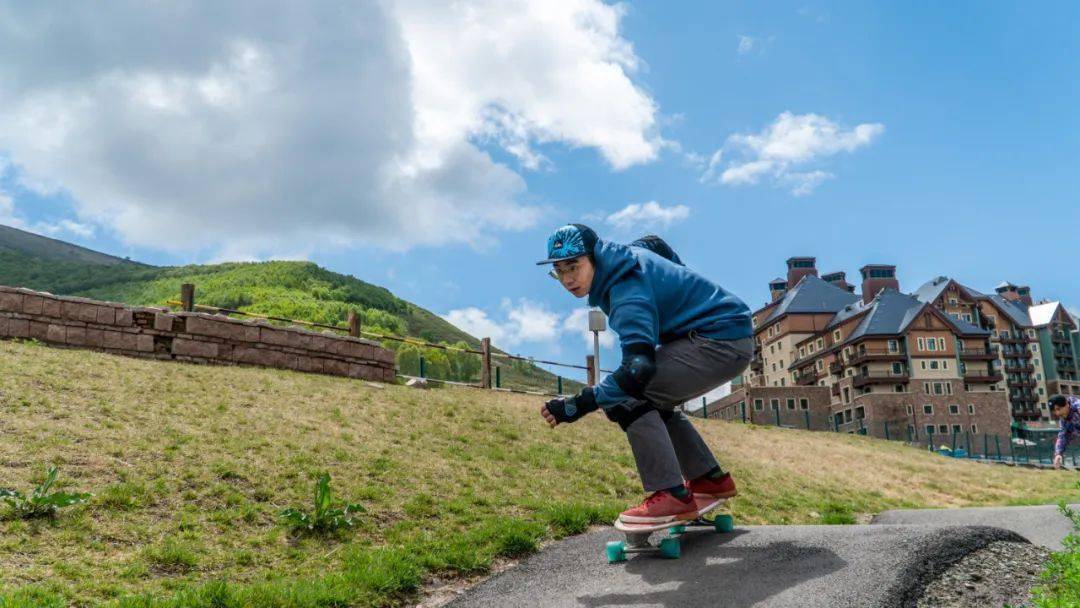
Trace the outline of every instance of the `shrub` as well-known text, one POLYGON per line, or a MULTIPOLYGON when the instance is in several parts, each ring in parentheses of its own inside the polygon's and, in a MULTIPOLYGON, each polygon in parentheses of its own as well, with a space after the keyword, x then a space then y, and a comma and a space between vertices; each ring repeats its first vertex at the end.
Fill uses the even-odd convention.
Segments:
POLYGON ((333 502, 329 485, 330 477, 329 473, 322 473, 315 483, 313 511, 309 512, 293 508, 287 508, 281 512, 281 516, 296 532, 317 533, 329 532, 352 526, 355 515, 366 511, 360 504, 350 503, 342 505, 333 502))
POLYGON ((93 495, 89 493, 78 493, 50 492, 58 474, 58 469, 55 465, 47 468, 45 480, 33 490, 29 497, 14 489, 0 489, 0 498, 11 508, 13 513, 17 518, 24 519, 53 516, 62 508, 86 502, 93 495))

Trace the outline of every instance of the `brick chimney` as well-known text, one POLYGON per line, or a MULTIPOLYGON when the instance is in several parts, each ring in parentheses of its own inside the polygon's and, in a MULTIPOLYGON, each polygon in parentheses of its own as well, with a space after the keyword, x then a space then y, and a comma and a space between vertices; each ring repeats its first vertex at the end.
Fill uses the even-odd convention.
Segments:
POLYGON ((1031 295, 1029 286, 1021 286, 1017 288, 1017 293, 1020 301, 1029 307, 1033 306, 1033 300, 1031 295))
POLYGON ((792 257, 787 260, 787 280, 786 284, 788 289, 794 288, 802 278, 807 275, 819 276, 816 267, 816 258, 812 257, 792 257))
POLYGON ((822 275, 822 280, 848 292, 854 292, 854 286, 847 283, 846 278, 846 273, 841 271, 822 275))
POLYGON ((862 278, 862 298, 864 303, 870 302, 882 289, 891 288, 899 291, 899 284, 895 274, 896 267, 893 265, 865 265, 860 271, 862 278))
POLYGON ((996 293, 1007 300, 1014 301, 1019 301, 1021 298, 1017 286, 1014 285, 1008 282, 1003 282, 995 288, 996 293))
POLYGON ((769 287, 772 300, 774 302, 783 297, 787 290, 787 281, 781 277, 769 282, 769 287))

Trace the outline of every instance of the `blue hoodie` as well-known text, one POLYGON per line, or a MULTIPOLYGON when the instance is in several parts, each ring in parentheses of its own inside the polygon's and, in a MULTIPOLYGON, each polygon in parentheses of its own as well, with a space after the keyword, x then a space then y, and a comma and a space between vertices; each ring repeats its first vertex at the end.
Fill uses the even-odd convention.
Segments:
MULTIPOLYGON (((634 247, 597 240, 593 253, 595 271, 588 297, 589 306, 599 307, 608 317, 611 329, 619 335, 623 356, 627 358, 627 348, 637 344, 654 347, 684 336, 695 329, 702 337, 725 340, 733 340, 750 337, 753 333, 750 310, 742 301, 719 286, 683 265, 674 263, 642 247, 634 247)), ((606 409, 630 398, 609 375, 593 389, 597 404, 606 409)))

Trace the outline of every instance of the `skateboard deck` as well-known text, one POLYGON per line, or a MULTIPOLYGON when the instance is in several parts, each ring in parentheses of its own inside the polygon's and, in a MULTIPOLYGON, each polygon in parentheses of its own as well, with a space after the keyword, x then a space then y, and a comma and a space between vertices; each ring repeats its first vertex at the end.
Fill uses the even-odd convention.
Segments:
POLYGON ((719 532, 730 532, 733 527, 733 521, 730 515, 721 514, 711 519, 704 519, 705 515, 726 503, 727 499, 718 498, 713 500, 698 510, 692 518, 661 523, 647 523, 643 524, 627 523, 617 520, 613 526, 625 535, 626 541, 611 541, 606 544, 606 555, 609 563, 625 561, 627 555, 633 553, 658 553, 663 557, 676 560, 681 554, 680 536, 690 527, 707 527, 719 532), (648 542, 652 533, 670 529, 670 536, 662 539, 655 545, 648 542))

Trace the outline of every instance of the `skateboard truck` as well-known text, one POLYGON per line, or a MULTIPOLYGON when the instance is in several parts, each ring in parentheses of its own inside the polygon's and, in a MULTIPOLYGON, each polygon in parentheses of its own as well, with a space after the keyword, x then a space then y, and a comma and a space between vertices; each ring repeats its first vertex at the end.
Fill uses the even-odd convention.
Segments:
POLYGON ((681 554, 681 546, 680 537, 690 528, 711 528, 719 533, 731 532, 733 528, 733 519, 731 515, 721 514, 712 519, 706 519, 702 516, 726 501, 721 499, 714 502, 699 510, 695 519, 686 521, 675 521, 652 525, 646 524, 627 524, 616 520, 615 527, 626 535, 626 541, 611 541, 606 544, 605 553, 609 563, 624 562, 629 554, 642 553, 658 553, 662 558, 677 559, 681 554), (670 530, 669 536, 661 539, 656 546, 648 542, 651 534, 665 529, 670 530))

